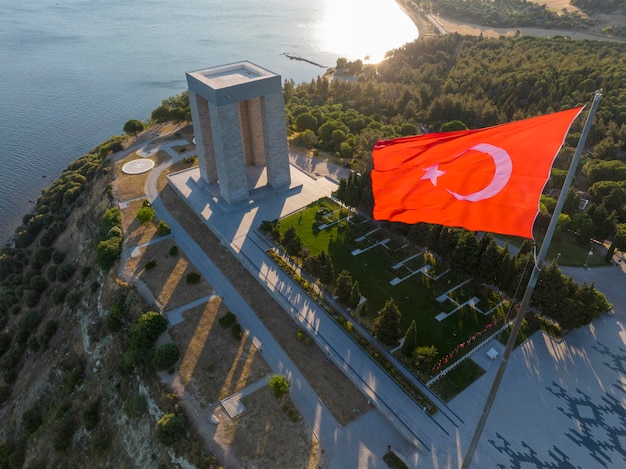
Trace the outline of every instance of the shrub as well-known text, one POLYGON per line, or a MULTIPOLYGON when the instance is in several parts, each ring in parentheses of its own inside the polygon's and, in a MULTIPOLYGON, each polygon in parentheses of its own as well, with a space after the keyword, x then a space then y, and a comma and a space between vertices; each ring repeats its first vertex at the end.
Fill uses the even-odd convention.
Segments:
POLYGON ((185 430, 185 420, 183 415, 170 413, 165 415, 158 421, 156 429, 156 435, 160 442, 165 445, 171 445, 178 441, 185 430))
POLYGON ((222 317, 217 320, 222 327, 227 328, 231 326, 235 323, 237 322, 236 317, 236 315, 229 311, 227 311, 222 317))
POLYGON ((100 399, 98 398, 88 404, 83 413, 83 419, 85 426, 86 430, 91 430, 96 427, 99 421, 100 417, 100 412, 99 414, 100 406, 100 399))
POLYGON ((52 282, 56 281, 58 268, 57 265, 50 265, 46 270, 46 276, 48 280, 48 281, 52 282))
POLYGON ((146 398, 142 394, 138 394, 133 396, 126 401, 124 405, 124 410, 126 414, 129 418, 134 418, 142 416, 146 412, 148 407, 146 398))
POLYGON ((121 227, 119 226, 113 226, 107 233, 106 238, 118 237, 122 237, 123 235, 123 231, 121 227))
POLYGON ((30 289, 25 289, 22 294, 22 300, 25 305, 29 307, 33 307, 37 305, 42 294, 38 291, 30 289))
POLYGON ((76 267, 72 264, 64 264, 58 267, 57 274, 57 280, 61 282, 66 282, 70 280, 75 273, 76 267))
POLYGON ((117 304, 113 304, 110 309, 110 313, 106 315, 105 319, 105 323, 108 328, 111 332, 117 332, 122 329, 123 323, 123 317, 121 308, 117 304))
POLYGON ((241 339, 243 336, 243 331, 241 325, 237 322, 235 322, 232 326, 231 333, 232 337, 236 339, 241 339))
POLYGON ((122 250, 122 237, 114 236, 99 243, 97 249, 97 263, 104 271, 109 270, 120 257, 122 250))
POLYGON ((4 379, 5 383, 9 384, 14 383, 17 378, 17 371, 14 369, 4 369, 2 372, 2 378, 4 379))
POLYGON ((82 298, 82 292, 79 290, 74 290, 68 294, 65 298, 66 303, 70 308, 74 308, 78 305, 82 298))
POLYGON ((138 221, 142 224, 146 224, 150 223, 153 219, 155 215, 155 211, 151 208, 153 207, 145 206, 141 208, 136 212, 136 217, 138 221))
POLYGON ((22 415, 21 422, 22 420, 22 427, 27 435, 34 433, 39 427, 42 423, 41 409, 36 403, 35 405, 26 410, 22 415))
POLYGON ((131 332, 133 345, 139 348, 148 348, 152 347, 154 343, 163 331, 164 332, 167 328, 167 319, 158 312, 151 311, 143 314, 138 319, 133 325, 131 332))
POLYGON ((55 320, 49 320, 44 326, 40 336, 40 341, 41 346, 46 347, 51 339, 57 331, 58 327, 58 322, 55 320))
POLYGON ((154 366, 158 369, 165 369, 169 368, 175 364, 180 356, 180 350, 176 344, 172 342, 164 344, 158 347, 155 353, 153 358, 153 362, 154 366))
POLYGON ((11 387, 6 385, 0 385, 0 405, 1 405, 9 399, 11 395, 11 387))
POLYGON ((169 250, 169 254, 170 256, 174 256, 178 255, 178 247, 176 245, 172 245, 169 250))
POLYGON ((54 264, 60 264, 64 261, 66 254, 66 253, 58 249, 55 249, 52 254, 51 259, 54 264))
POLYGON ((53 304, 58 305, 63 303, 66 297, 67 293, 68 293, 66 289, 62 287, 54 287, 51 291, 50 297, 53 304))
POLYGON ((80 275, 81 281, 85 281, 91 271, 91 266, 82 266, 80 270, 80 275))
POLYGON ((109 147, 111 152, 114 153, 121 151, 124 149, 123 145, 121 141, 116 141, 111 143, 110 147, 109 147))
POLYGON ((186 283, 190 285, 198 284, 200 282, 201 278, 200 274, 196 272, 191 272, 187 274, 186 279, 186 283))
POLYGON ((93 436, 91 440, 92 447, 94 451, 97 455, 102 455, 110 446, 111 441, 111 437, 110 433, 106 430, 98 430, 93 436))
POLYGON ((156 267, 156 262, 155 260, 151 260, 144 264, 145 271, 146 270, 150 270, 156 267))
POLYGON ((13 369, 19 362, 22 356, 24 350, 22 346, 15 345, 4 353, 0 359, 0 368, 7 370, 13 369))
POLYGON ((33 352, 37 352, 40 348, 40 344, 39 341, 36 336, 33 336, 29 337, 26 343, 29 350, 33 352))
POLYGON ((123 131, 130 135, 136 135, 140 132, 144 130, 145 126, 144 123, 139 120, 135 119, 130 119, 124 124, 123 131))
POLYGON ((101 234, 104 235, 108 233, 110 229, 116 226, 120 226, 122 221, 122 215, 121 210, 117 207, 112 207, 107 209, 103 215, 101 221, 101 234))
MULTIPOLYGON (((41 293, 47 289, 49 285, 49 283, 43 276, 39 275, 35 275, 31 278, 30 283, 30 287, 31 289, 41 293)), ((57 275, 58 277, 58 273, 57 271, 57 275)))
POLYGON ((53 444, 55 449, 59 451, 63 451, 67 449, 70 445, 75 431, 75 423, 71 412, 67 411, 60 418, 58 422, 57 432, 54 437, 53 444))
POLYGON ((160 221, 157 228, 157 234, 160 236, 165 236, 170 234, 171 230, 169 226, 166 222, 162 221, 160 221))
POLYGON ((274 396, 278 399, 282 397, 289 392, 290 388, 290 384, 287 378, 283 375, 278 374, 274 374, 268 379, 268 383, 272 392, 274 396))

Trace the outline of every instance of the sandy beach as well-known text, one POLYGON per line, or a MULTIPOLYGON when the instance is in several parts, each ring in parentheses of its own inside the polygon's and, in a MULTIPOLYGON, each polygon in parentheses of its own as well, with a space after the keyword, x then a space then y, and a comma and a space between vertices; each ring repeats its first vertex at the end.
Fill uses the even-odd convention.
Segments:
MULTIPOLYGON (((583 31, 559 29, 546 29, 529 27, 511 28, 493 28, 459 21, 421 12, 405 6, 403 1, 398 0, 398 3, 412 20, 418 29, 420 37, 427 37, 436 35, 457 33, 463 35, 480 36, 492 38, 522 36, 534 36, 541 37, 564 36, 577 40, 587 39, 596 40, 622 40, 615 38, 611 38, 601 33, 601 29, 609 23, 618 23, 626 21, 626 19, 619 20, 615 16, 607 15, 598 15, 594 18, 598 23, 588 31, 583 31)), ((569 4, 569 0, 543 0, 536 3, 544 4, 550 9, 558 11, 580 12, 579 9, 569 4)))

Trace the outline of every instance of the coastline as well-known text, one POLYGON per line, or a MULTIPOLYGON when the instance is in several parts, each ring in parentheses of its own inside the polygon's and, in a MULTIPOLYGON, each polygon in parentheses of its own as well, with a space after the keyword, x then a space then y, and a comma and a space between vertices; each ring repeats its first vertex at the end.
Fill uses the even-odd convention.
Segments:
POLYGON ((412 20, 418 31, 418 39, 420 38, 436 36, 447 33, 447 31, 435 22, 434 18, 431 18, 429 14, 420 9, 407 6, 407 3, 413 3, 409 0, 395 0, 396 2, 408 17, 412 20))
MULTIPOLYGON (((396 0, 396 2, 417 27, 419 38, 458 33, 462 35, 477 36, 481 35, 486 38, 512 37, 521 36, 546 37, 561 36, 577 40, 594 40, 624 42, 623 39, 606 36, 598 31, 603 24, 598 25, 593 29, 586 31, 555 29, 545 29, 534 27, 504 28, 496 28, 444 18, 427 12, 418 7, 410 0, 396 0), (412 3, 413 7, 407 5, 412 3)), ((571 5, 556 1, 549 2, 553 7, 558 6, 562 8, 574 9, 571 5)), ((601 23, 605 22, 600 19, 601 23)))

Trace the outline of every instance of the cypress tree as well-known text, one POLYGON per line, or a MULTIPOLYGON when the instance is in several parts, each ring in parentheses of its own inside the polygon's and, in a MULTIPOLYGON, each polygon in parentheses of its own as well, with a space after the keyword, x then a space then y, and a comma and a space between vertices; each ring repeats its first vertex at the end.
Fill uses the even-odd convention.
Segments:
POLYGON ((415 320, 413 320, 410 325, 406 333, 404 342, 401 349, 403 354, 408 357, 412 356, 413 353, 417 346, 417 333, 415 320))

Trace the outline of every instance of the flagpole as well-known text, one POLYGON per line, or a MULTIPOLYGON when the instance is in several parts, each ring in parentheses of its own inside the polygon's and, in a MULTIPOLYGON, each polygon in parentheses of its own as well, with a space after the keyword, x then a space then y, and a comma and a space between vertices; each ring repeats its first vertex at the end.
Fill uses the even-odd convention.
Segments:
POLYGON ((527 309, 536 284, 553 235, 556 229, 559 217, 573 179, 602 94, 601 90, 597 90, 588 115, 559 197, 534 266, 511 332, 508 340, 498 369, 495 376, 481 415, 463 462, 462 469, 469 469, 472 460, 501 382, 527 309))

